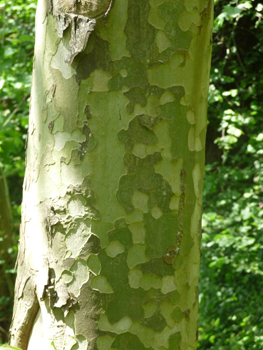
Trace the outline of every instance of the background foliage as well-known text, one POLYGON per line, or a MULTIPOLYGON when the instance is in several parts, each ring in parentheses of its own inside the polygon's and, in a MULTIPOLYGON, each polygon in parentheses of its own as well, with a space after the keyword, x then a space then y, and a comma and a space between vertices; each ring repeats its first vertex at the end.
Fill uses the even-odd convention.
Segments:
MULTIPOLYGON (((1 191, 0 196, 5 196, 6 200, 0 198, 1 205, 6 205, 11 207, 12 226, 13 234, 6 247, 6 242, 4 228, 0 224, 0 343, 6 339, 6 332, 9 326, 11 316, 13 299, 10 290, 15 281, 14 268, 17 251, 18 230, 20 219, 22 185, 24 172, 25 142, 28 119, 28 115, 33 56, 34 38, 34 21, 36 5, 36 0, 24 0, 0 0, 0 112, 0 185, 4 185, 5 191, 4 195, 1 191), (4 286, 7 280, 9 281, 9 287, 4 286), (8 182, 9 192, 6 186, 8 182), (5 253, 2 251, 5 247, 5 253)), ((4 208, 0 208, 0 212, 4 211, 4 208)))
POLYGON ((263 223, 263 146, 263 63, 262 59, 263 41, 263 27, 262 14, 263 4, 255 1, 235 1, 219 0, 215 4, 214 39, 208 114, 209 122, 207 137, 207 161, 204 190, 203 205, 204 206, 202 256, 200 283, 200 311, 199 315, 200 339, 199 349, 224 350, 242 350, 263 349, 263 298, 261 294, 263 287, 263 237, 262 233, 263 223))
MULTIPOLYGON (((263 350, 263 298, 261 294, 263 287, 263 182, 262 144, 263 140, 263 67, 262 59, 263 43, 263 3, 257 1, 215 0, 214 38, 208 113, 209 121, 207 136, 207 160, 204 190, 204 201, 202 259, 200 279, 199 349, 223 350, 263 350)), ((0 179, 8 181, 11 200, 14 233, 17 239, 21 198, 22 180, 24 172, 24 146, 27 128, 34 39, 34 20, 36 0, 0 0, 0 56, 4 58, 0 63, 0 179)), ((8 295, 1 295, 0 300, 0 343, 5 340, 5 332, 8 328, 11 316, 12 298, 8 295)), ((12 273, 18 244, 14 241, 7 251, 13 260, 5 269, 6 273, 12 273)), ((6 280, 0 275, 0 287, 6 280)), ((5 263, 1 256, 0 265, 5 263)))

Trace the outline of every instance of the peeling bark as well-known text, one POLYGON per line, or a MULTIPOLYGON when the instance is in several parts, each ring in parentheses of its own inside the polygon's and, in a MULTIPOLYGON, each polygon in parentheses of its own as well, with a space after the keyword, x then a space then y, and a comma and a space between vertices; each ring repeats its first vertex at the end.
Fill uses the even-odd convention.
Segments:
POLYGON ((58 350, 107 350, 114 349, 187 350, 196 348, 198 296, 198 275, 200 259, 200 229, 207 100, 211 50, 212 0, 173 0, 118 0, 112 1, 55 2, 50 12, 45 1, 41 0, 38 6, 35 58, 23 204, 23 219, 19 251, 15 309, 11 331, 11 345, 31 350, 37 348, 51 350, 53 341, 58 350), (26 318, 30 321, 26 332, 24 327, 26 318))
POLYGON ((18 344, 19 348, 23 349, 27 349, 28 342, 30 333, 33 325, 34 320, 39 308, 39 306, 35 291, 36 286, 30 271, 28 275, 23 277, 23 279, 17 278, 16 286, 19 286, 18 292, 16 294, 16 298, 14 306, 13 317, 13 321, 11 325, 10 340, 13 344, 14 343, 18 344))
POLYGON ((72 13, 76 15, 80 15, 85 16, 89 18, 96 18, 100 17, 104 15, 108 12, 113 0, 53 0, 53 13, 72 13))

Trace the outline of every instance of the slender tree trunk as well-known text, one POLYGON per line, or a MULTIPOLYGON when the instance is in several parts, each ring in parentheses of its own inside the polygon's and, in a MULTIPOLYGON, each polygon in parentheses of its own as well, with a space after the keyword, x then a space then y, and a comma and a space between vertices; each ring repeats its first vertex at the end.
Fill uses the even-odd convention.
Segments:
POLYGON ((54 1, 52 6, 42 0, 38 3, 35 56, 23 204, 23 210, 13 322, 11 329, 11 344, 24 349, 53 349, 51 342, 60 350, 95 350, 125 349, 184 350, 195 349, 197 340, 198 276, 200 257, 200 229, 208 83, 211 50, 212 0, 134 0, 54 1))
POLYGON ((7 336, 11 316, 9 308, 10 300, 8 304, 8 298, 13 297, 14 293, 14 276, 7 271, 14 267, 14 262, 11 255, 9 250, 13 248, 14 242, 13 238, 12 222, 11 207, 8 192, 7 182, 5 178, 1 176, 0 172, 0 261, 0 295, 2 298, 6 298, 6 303, 2 300, 0 313, 4 315, 4 317, 0 317, 0 341, 2 338, 3 342, 7 336))
MULTIPOLYGON (((12 223, 11 206, 9 197, 7 181, 3 176, 1 179, 1 172, 0 175, 0 240, 1 244, 0 255, 2 262, 0 265, 1 270, 0 274, 5 282, 5 287, 1 282, 0 287, 0 291, 7 290, 9 295, 13 296, 14 285, 14 281, 10 275, 4 270, 10 269, 14 264, 11 257, 10 252, 8 252, 10 248, 13 248, 14 243, 14 239, 12 227, 12 223)), ((7 295, 7 293, 1 293, 0 295, 7 295)))

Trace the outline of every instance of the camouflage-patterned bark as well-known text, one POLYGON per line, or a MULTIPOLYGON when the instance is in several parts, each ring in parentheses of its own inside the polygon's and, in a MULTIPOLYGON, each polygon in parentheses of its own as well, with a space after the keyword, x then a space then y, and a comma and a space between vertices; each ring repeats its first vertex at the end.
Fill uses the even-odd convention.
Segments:
POLYGON ((56 1, 52 6, 41 0, 38 7, 34 73, 27 155, 27 168, 24 186, 23 219, 19 252, 14 315, 11 331, 11 344, 26 349, 53 349, 51 342, 60 350, 125 350, 190 350, 196 347, 198 296, 197 286, 200 255, 200 226, 208 82, 210 63, 212 12, 213 0, 172 0, 56 1))

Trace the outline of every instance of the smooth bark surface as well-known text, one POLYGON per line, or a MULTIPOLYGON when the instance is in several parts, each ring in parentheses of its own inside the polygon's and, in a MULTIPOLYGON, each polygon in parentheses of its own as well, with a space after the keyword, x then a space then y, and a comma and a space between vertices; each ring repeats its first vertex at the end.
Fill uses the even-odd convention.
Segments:
POLYGON ((5 342, 8 332, 8 327, 10 323, 10 318, 11 316, 9 308, 8 309, 9 304, 4 302, 4 298, 13 297, 14 293, 14 275, 8 272, 12 269, 15 263, 13 256, 10 252, 14 245, 14 239, 12 221, 11 208, 8 190, 8 187, 6 178, 1 176, 2 175, 0 172, 0 295, 3 299, 1 307, 2 314, 6 314, 1 318, 0 337, 0 341, 5 342))
POLYGON ((11 344, 24 349, 53 349, 51 342, 60 350, 114 350, 169 350, 195 350, 197 339, 198 275, 200 260, 200 229, 207 99, 211 49, 212 0, 131 0, 95 1, 54 3, 53 7, 41 0, 38 5, 35 57, 23 205, 23 216, 19 252, 14 315, 11 330, 11 344))

